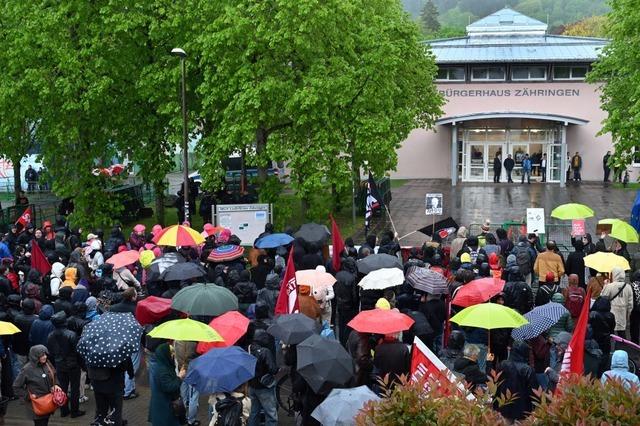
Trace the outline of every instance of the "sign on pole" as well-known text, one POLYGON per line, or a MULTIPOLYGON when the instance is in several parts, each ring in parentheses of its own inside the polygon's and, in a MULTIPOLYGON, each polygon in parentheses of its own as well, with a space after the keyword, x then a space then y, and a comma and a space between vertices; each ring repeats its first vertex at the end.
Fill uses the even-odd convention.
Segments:
POLYGON ((539 234, 545 234, 545 213, 544 208, 527 208, 526 212, 527 232, 528 234, 532 233, 539 234))
POLYGON ((232 233, 238 236, 241 240, 243 245, 252 245, 255 239, 263 232, 267 223, 272 222, 272 210, 270 204, 219 204, 212 206, 213 211, 214 225, 230 229, 232 233))
POLYGON ((428 215, 443 215, 443 193, 426 193, 425 203, 426 207, 425 214, 428 215))

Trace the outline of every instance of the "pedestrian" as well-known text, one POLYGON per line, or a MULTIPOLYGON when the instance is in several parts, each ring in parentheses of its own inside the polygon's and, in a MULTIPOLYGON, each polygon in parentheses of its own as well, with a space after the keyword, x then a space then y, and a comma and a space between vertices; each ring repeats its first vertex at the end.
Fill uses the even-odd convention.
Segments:
POLYGON ((461 226, 458 230, 455 239, 451 243, 451 258, 459 258, 461 254, 462 249, 465 244, 468 234, 467 227, 461 226))
POLYGON ((533 402, 536 397, 534 391, 538 388, 539 384, 534 370, 529 365, 530 349, 526 342, 517 341, 512 346, 511 351, 507 360, 500 363, 497 370, 501 373, 500 380, 498 387, 498 396, 504 397, 508 391, 513 395, 518 395, 515 399, 508 404, 500 405, 494 401, 494 407, 506 418, 511 422, 524 419, 533 409, 533 402))
POLYGON ((525 279, 520 271, 520 269, 516 263, 516 259, 514 255, 509 255, 507 261, 507 266, 504 273, 506 282, 503 289, 505 305, 516 310, 523 315, 531 310, 533 306, 533 293, 530 286, 526 283, 525 279))
POLYGON ((571 177, 571 158, 569 153, 567 153, 566 160, 566 181, 568 182, 572 180, 571 177))
POLYGON ((499 183, 500 181, 501 174, 502 168, 501 153, 499 150, 495 155, 493 162, 494 179, 494 183, 499 183))
POLYGON ((92 425, 107 425, 122 426, 124 423, 122 417, 124 378, 125 372, 129 377, 133 377, 133 366, 130 359, 127 359, 117 366, 112 368, 104 367, 95 367, 89 366, 87 374, 91 381, 92 386, 96 403, 96 415, 92 425))
POLYGON ((262 304, 267 307, 269 319, 274 317, 275 305, 279 294, 281 281, 279 276, 274 273, 269 273, 264 282, 264 288, 258 290, 256 300, 256 304, 262 304))
POLYGON ((36 190, 37 186, 38 176, 37 178, 37 173, 35 169, 33 169, 32 165, 29 165, 26 171, 25 172, 25 180, 27 183, 27 191, 28 193, 32 193, 36 190))
POLYGON ((528 185, 529 183, 530 185, 530 180, 532 168, 532 162, 528 154, 525 154, 525 156, 522 162, 522 179, 521 183, 524 184, 525 178, 526 177, 528 185))
POLYGON ((614 267, 611 272, 611 282, 606 282, 601 294, 602 297, 607 297, 611 304, 611 311, 614 315, 616 324, 615 329, 616 334, 621 337, 626 338, 626 330, 630 315, 633 308, 634 298, 632 286, 625 282, 625 270, 619 267, 614 267))
POLYGON ((26 364, 28 360, 29 349, 32 345, 29 339, 31 329, 33 324, 39 317, 35 313, 35 304, 33 300, 22 300, 21 310, 13 317, 13 324, 21 331, 12 336, 13 340, 13 350, 17 357, 18 367, 19 368, 26 364))
POLYGON ((586 298, 585 290, 581 287, 579 287, 579 278, 575 273, 568 276, 568 287, 563 290, 563 294, 565 301, 565 306, 570 313, 573 319, 577 319, 581 313, 582 307, 585 302, 586 298))
POLYGON ((596 299, 591 308, 588 323, 593 332, 593 337, 603 354, 598 371, 598 378, 605 370, 609 359, 609 355, 611 351, 611 339, 610 335, 614 333, 616 325, 616 321, 615 317, 611 312, 611 303, 607 297, 600 296, 596 299))
POLYGON ((264 426, 274 426, 278 424, 278 410, 276 396, 276 380, 275 376, 279 370, 275 360, 275 353, 272 352, 272 344, 269 334, 264 330, 256 330, 251 344, 249 345, 248 352, 257 358, 255 373, 255 377, 249 381, 249 396, 251 400, 251 409, 248 424, 250 426, 258 426, 262 424, 260 421, 260 413, 263 412, 265 417, 264 426))
POLYGON ((585 255, 584 250, 584 245, 582 240, 583 239, 579 238, 574 241, 573 246, 575 250, 569 254, 566 260, 565 264, 566 274, 569 275, 574 274, 577 276, 578 282, 579 287, 586 289, 585 276, 585 268, 584 259, 585 255))
POLYGON ((578 152, 576 151, 575 155, 572 157, 571 162, 571 168, 573 172, 574 181, 581 182, 581 177, 582 159, 578 152))
POLYGON ((181 419, 177 417, 173 409, 173 405, 180 397, 181 380, 186 376, 186 370, 182 369, 176 374, 171 346, 167 343, 163 343, 157 347, 155 352, 156 356, 156 364, 151 378, 153 391, 151 397, 149 405, 149 420, 153 426, 179 426, 181 423, 181 419))
POLYGON ((373 362, 376 376, 383 377, 389 376, 389 384, 391 389, 400 383, 400 376, 409 374, 411 359, 411 355, 408 346, 404 344, 399 340, 397 335, 385 335, 379 341, 374 352, 373 362))
POLYGON ((547 155, 548 154, 544 153, 540 161, 540 172, 542 180, 542 182, 546 182, 547 160, 547 155))
POLYGON ((624 385, 626 389, 630 389, 633 386, 636 392, 640 392, 640 380, 637 375, 629 371, 629 362, 628 353, 623 350, 615 350, 612 356, 611 363, 611 369, 605 372, 602 376, 601 380, 604 385, 610 380, 618 380, 624 385))
POLYGON ((540 281, 538 289, 536 293, 535 300, 535 307, 540 306, 550 302, 553 295, 559 292, 560 288, 558 284, 554 281, 554 276, 553 272, 547 272, 545 279, 545 281, 540 281))
POLYGON ((73 289, 69 286, 59 288, 59 295, 57 300, 53 303, 54 313, 61 312, 59 311, 64 311, 67 315, 71 315, 73 306, 71 300, 73 289))
POLYGON ((545 282, 548 273, 553 273, 553 281, 557 284, 565 273, 564 265, 560 255, 556 253, 557 246, 554 240, 548 240, 546 244, 546 250, 543 252, 537 255, 533 268, 534 272, 539 278, 541 284, 545 282))
POLYGON ((479 387, 485 389, 488 381, 488 376, 493 368, 492 362, 494 358, 493 354, 487 352, 486 356, 485 371, 481 370, 478 364, 478 357, 480 353, 480 350, 476 344, 465 344, 463 352, 463 356, 456 359, 453 365, 453 372, 462 375, 470 391, 473 392, 479 387))
POLYGON ((447 347, 440 352, 439 358, 443 363, 449 370, 454 371, 454 364, 456 360, 463 357, 463 352, 465 345, 465 337, 464 333, 460 330, 453 330, 450 335, 447 343, 447 347))
POLYGON ((508 238, 508 234, 506 230, 502 228, 496 228, 496 235, 498 239, 498 244, 500 247, 500 252, 502 256, 506 258, 512 251, 514 246, 513 242, 508 238))
POLYGON ((51 318, 55 312, 53 306, 48 304, 43 306, 41 309, 37 319, 32 324, 28 337, 31 345, 47 345, 48 337, 50 333, 54 331, 55 328, 51 321, 51 318))
POLYGON ((504 167, 506 171, 508 180, 508 183, 513 183, 512 176, 512 172, 515 165, 515 161, 513 159, 511 154, 508 154, 507 158, 504 161, 504 167))
POLYGON ((610 181, 609 180, 611 169, 610 159, 611 157, 611 151, 607 151, 603 158, 603 162, 604 178, 603 180, 605 183, 610 181))

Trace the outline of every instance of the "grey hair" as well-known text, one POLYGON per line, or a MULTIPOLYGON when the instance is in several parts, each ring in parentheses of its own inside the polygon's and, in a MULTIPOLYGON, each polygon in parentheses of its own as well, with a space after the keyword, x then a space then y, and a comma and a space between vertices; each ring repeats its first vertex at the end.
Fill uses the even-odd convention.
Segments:
POLYGON ((480 352, 480 350, 478 346, 474 344, 466 344, 464 347, 463 353, 464 357, 471 358, 477 358, 480 352))

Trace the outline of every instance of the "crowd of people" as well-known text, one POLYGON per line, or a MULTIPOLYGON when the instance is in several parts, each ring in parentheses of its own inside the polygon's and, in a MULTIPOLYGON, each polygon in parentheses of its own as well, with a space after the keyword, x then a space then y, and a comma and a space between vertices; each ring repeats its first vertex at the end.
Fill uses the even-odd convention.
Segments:
MULTIPOLYGON (((584 303, 591 304, 585 346, 585 373, 602 380, 621 379, 630 387, 638 384, 638 377, 629 371, 629 354, 620 350, 612 351, 612 334, 638 343, 640 322, 640 273, 634 272, 629 279, 620 267, 606 274, 585 268, 584 256, 608 249, 601 238, 594 243, 589 235, 573 238, 573 250, 565 259, 552 240, 542 246, 535 235, 523 235, 514 243, 501 228, 494 235, 486 225, 479 235, 471 235, 461 226, 450 244, 427 243, 422 247, 402 250, 393 232, 371 235, 358 248, 349 237, 343 251, 333 254, 341 258, 340 270, 335 270, 325 241, 311 242, 299 237, 284 246, 260 250, 254 247, 250 255, 213 263, 209 254, 218 247, 243 244, 228 229, 211 232, 211 224, 204 225, 205 243, 199 246, 156 246, 154 239, 163 229, 157 224, 150 231, 138 224, 127 237, 118 224, 106 235, 100 228, 87 234, 67 226, 62 220, 54 224, 45 221, 39 229, 30 223, 20 232, 15 226, 0 241, 0 320, 13 323, 21 332, 0 338, 1 371, 0 388, 4 401, 25 397, 29 400, 61 390, 69 396, 59 411, 62 417, 84 417, 81 406, 93 394, 96 404, 92 425, 123 425, 123 401, 137 398, 136 375, 142 364, 148 369, 151 394, 148 420, 154 425, 198 424, 198 391, 184 380, 189 364, 199 356, 195 342, 169 341, 146 335, 157 326, 181 315, 176 310, 146 326, 139 350, 113 369, 90 366, 77 349, 84 327, 109 312, 136 312, 137 303, 150 295, 167 299, 199 280, 227 287, 237 298, 239 312, 251 320, 246 332, 235 344, 256 357, 255 377, 233 391, 209 395, 209 424, 221 424, 233 415, 237 424, 278 425, 275 377, 285 371, 291 376, 293 404, 302 424, 321 424, 311 415, 331 389, 315 392, 296 370, 296 344, 286 345, 267 332, 276 317, 276 307, 289 257, 297 270, 323 270, 335 276, 335 285, 320 290, 298 282, 299 311, 317 322, 322 337, 337 339, 353 359, 354 373, 348 385, 364 385, 381 394, 378 377, 387 377, 391 386, 397 385, 400 375, 410 374, 411 344, 417 336, 472 390, 487 386, 492 369, 502 373, 498 393, 518 394, 515 403, 496 408, 509 420, 523 419, 532 409, 535 389, 553 390, 558 382, 563 356, 584 303), (476 279, 493 277, 504 281, 503 290, 484 302, 501 303, 523 314, 553 302, 567 309, 555 324, 531 340, 513 340, 511 330, 458 327, 448 319, 463 308, 451 303, 455 295, 476 279), (383 254, 396 256, 406 276, 417 267, 436 271, 448 280, 447 294, 431 294, 418 290, 408 282, 383 289, 362 289, 359 284, 366 275, 358 267, 364 258, 383 254), (400 333, 382 335, 353 331, 348 325, 362 310, 396 310, 414 319, 411 328, 400 333), (205 276, 169 282, 150 272, 152 264, 167 257, 206 267, 205 276), (139 261, 115 269, 107 260, 126 249, 140 251, 139 261), (52 268, 43 276, 32 263, 35 250, 43 252, 52 268), (175 403, 182 404, 185 412, 179 415, 175 403)), ((35 425, 47 425, 51 414, 41 415, 31 410, 35 425)), ((275 232, 269 223, 260 238, 275 232)), ((628 257, 624 243, 614 249, 628 257)), ((213 317, 191 316, 207 324, 213 317)))

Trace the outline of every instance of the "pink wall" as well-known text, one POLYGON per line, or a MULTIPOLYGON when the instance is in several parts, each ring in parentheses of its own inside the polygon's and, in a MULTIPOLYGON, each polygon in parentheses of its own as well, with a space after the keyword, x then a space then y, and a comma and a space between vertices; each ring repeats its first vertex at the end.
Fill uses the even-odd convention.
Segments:
MULTIPOLYGON (((602 158, 608 149, 612 149, 610 135, 596 136, 606 115, 600 108, 599 96, 595 86, 584 82, 572 82, 536 83, 523 83, 438 84, 439 89, 447 100, 443 117, 492 112, 517 112, 551 114, 573 117, 590 121, 585 125, 569 125, 567 134, 568 150, 572 154, 579 150, 583 158, 583 169, 582 176, 584 180, 601 180, 603 175, 602 166, 602 158), (555 94, 547 92, 555 90, 555 94)), ((436 132, 419 129, 414 130, 404 142, 398 152, 399 159, 397 171, 392 173, 392 178, 450 178, 450 156, 451 126, 437 126, 436 132)), ((638 173, 635 169, 632 178, 638 173)))

